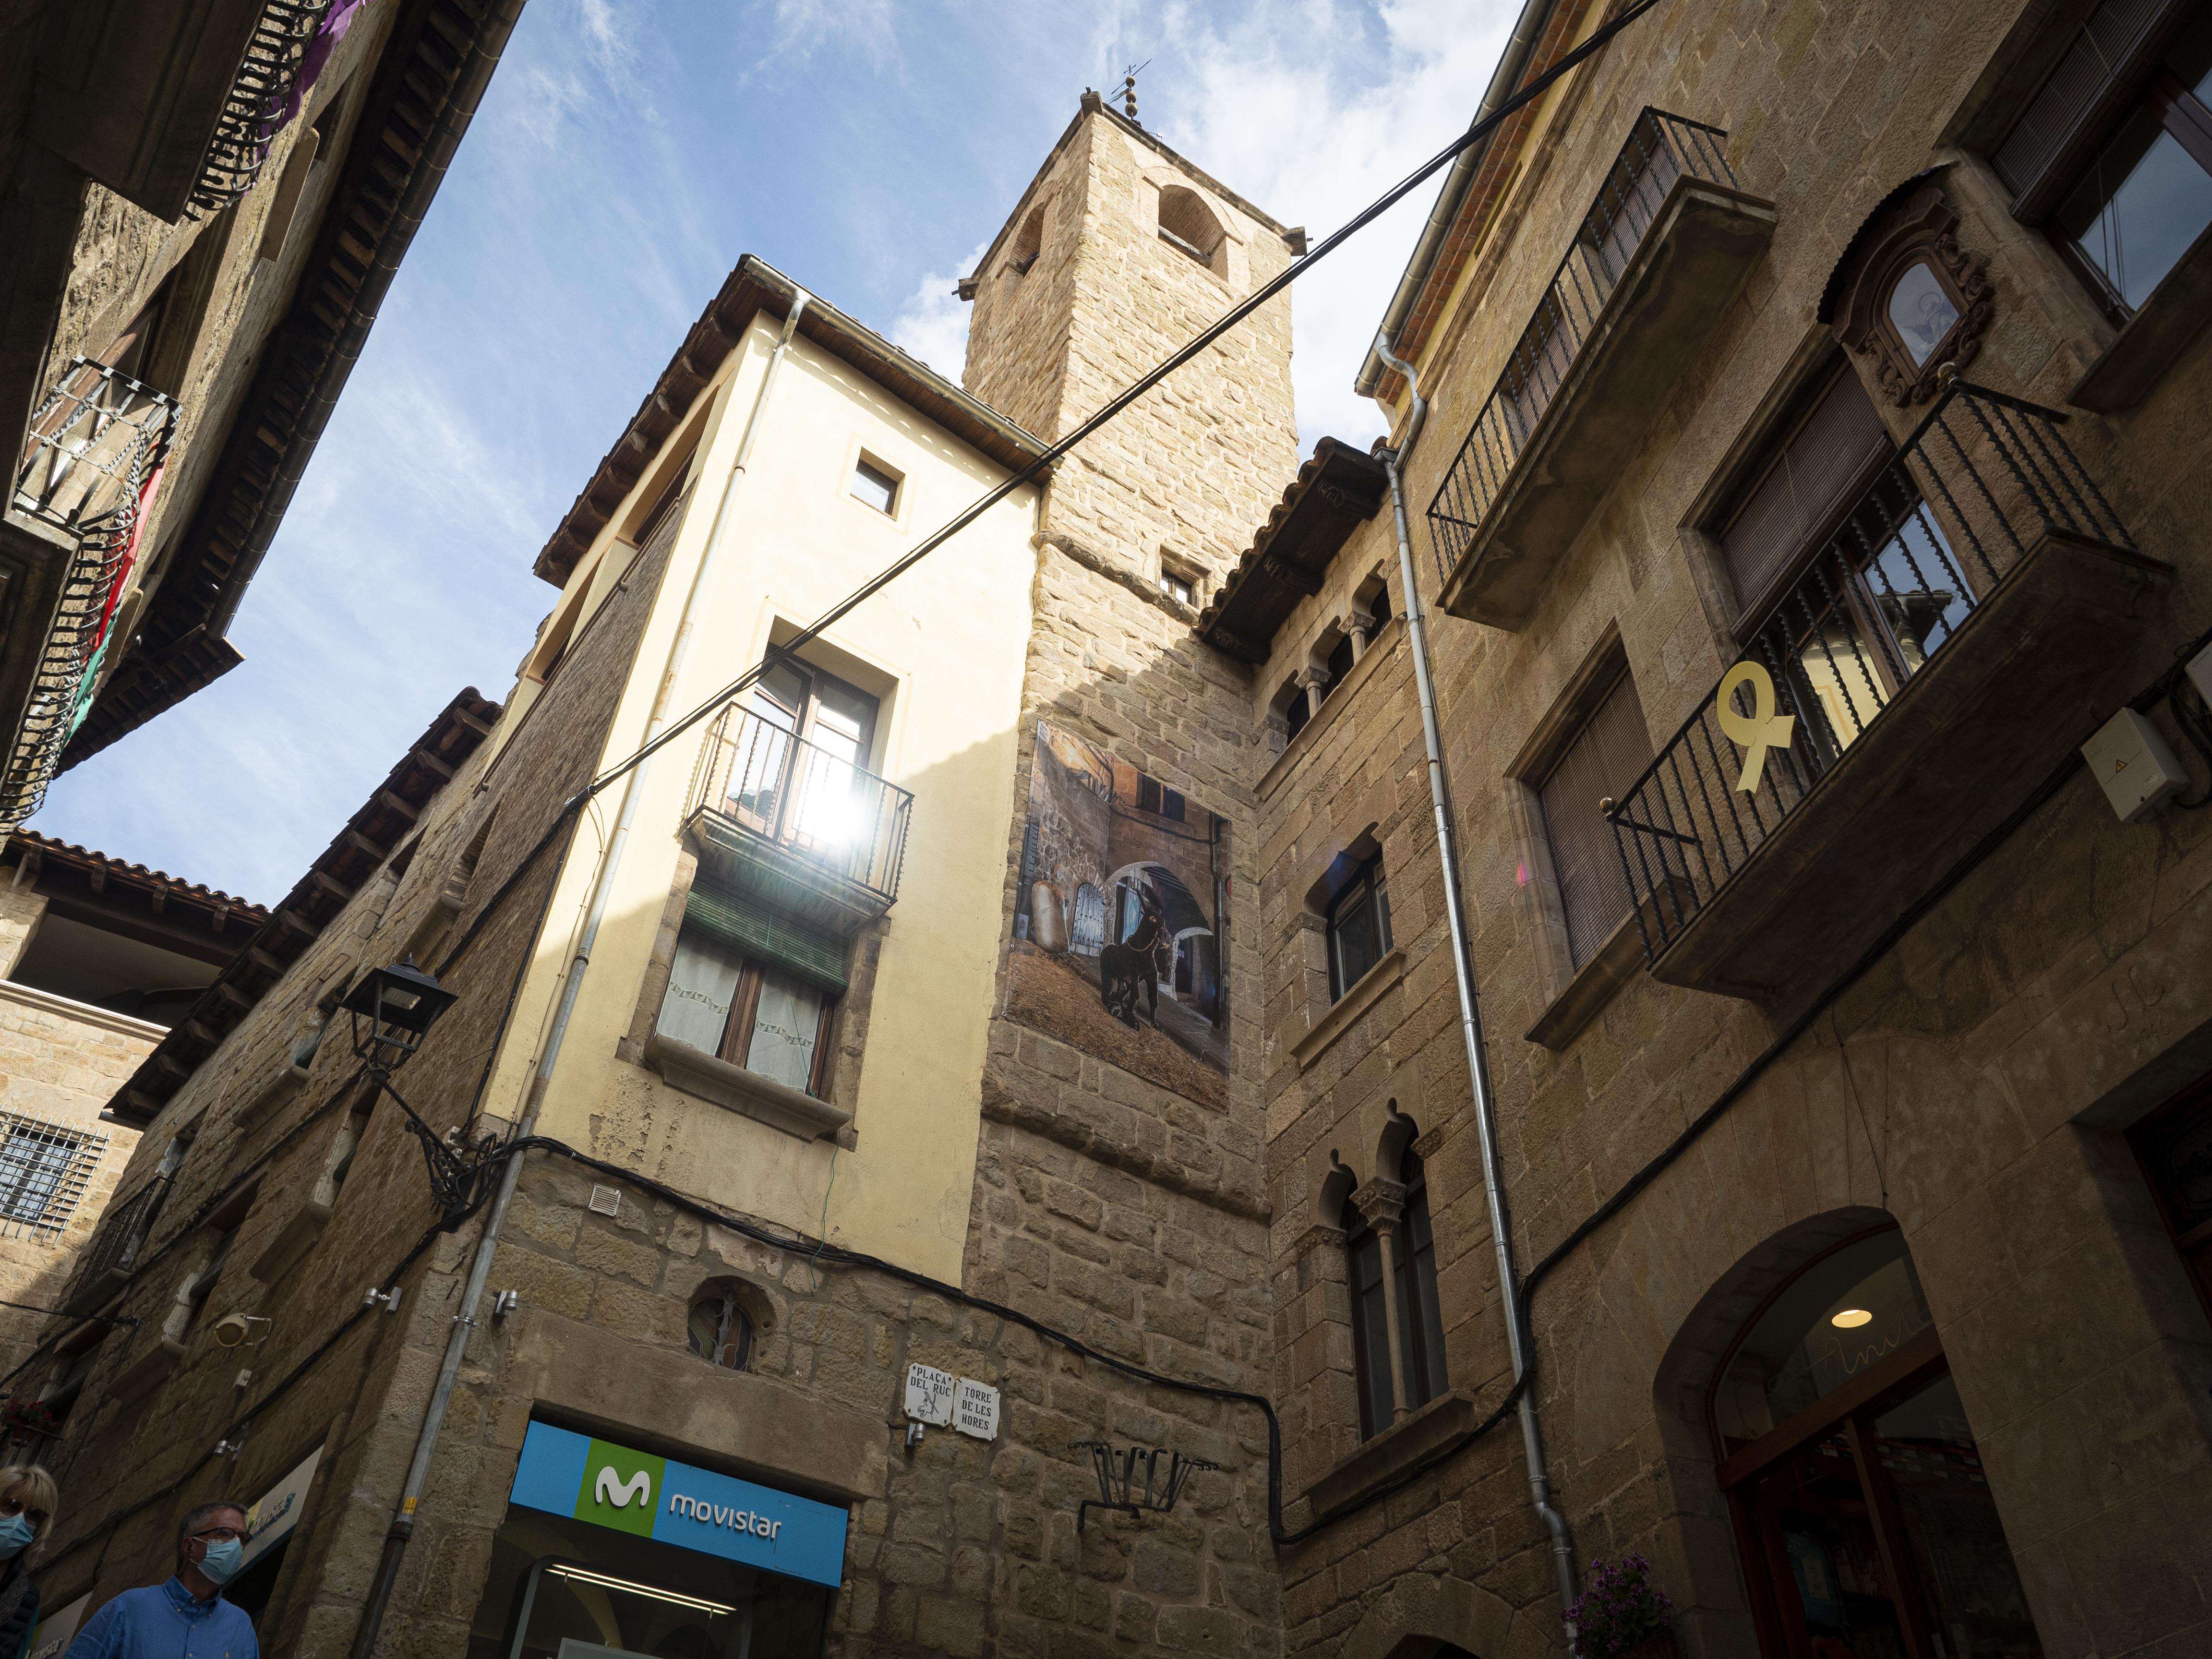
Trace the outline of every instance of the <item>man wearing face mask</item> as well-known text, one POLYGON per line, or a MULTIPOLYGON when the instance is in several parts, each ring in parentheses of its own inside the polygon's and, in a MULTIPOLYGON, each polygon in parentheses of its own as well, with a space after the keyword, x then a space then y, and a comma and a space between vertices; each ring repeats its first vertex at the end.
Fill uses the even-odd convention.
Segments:
POLYGON ((161 1585, 125 1591, 104 1605, 72 1642, 64 1659, 258 1659, 257 1638, 249 1615, 221 1597, 220 1589, 237 1572, 242 1560, 247 1522, 244 1507, 228 1500, 200 1504, 185 1515, 178 1536, 177 1574, 161 1585))
POLYGON ((49 1472, 38 1465, 11 1465, 0 1469, 0 1659, 18 1659, 40 1616, 40 1593, 29 1575, 30 1547, 47 1532, 57 1503, 57 1486, 49 1472))

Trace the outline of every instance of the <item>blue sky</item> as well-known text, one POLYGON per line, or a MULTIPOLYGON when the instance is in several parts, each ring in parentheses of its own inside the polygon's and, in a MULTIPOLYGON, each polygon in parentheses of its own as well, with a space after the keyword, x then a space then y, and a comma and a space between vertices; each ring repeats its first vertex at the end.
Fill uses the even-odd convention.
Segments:
MULTIPOLYGON (((1497 58, 1512 10, 1504 0, 1256 0, 1208 4, 1140 0, 948 5, 862 0, 532 0, 232 632, 247 659, 228 677, 61 779, 30 827, 267 903, 282 896, 447 698, 465 684, 501 699, 555 592, 529 574, 535 554, 738 255, 750 251, 957 380, 966 318, 951 290, 1001 222, 1089 86, 1107 89, 1139 61, 1140 118, 1188 157, 1283 222, 1324 233, 1465 126, 1497 58)), ((1381 422, 1348 386, 1434 191, 1427 186, 1300 284, 1293 299, 1302 437, 1370 438, 1381 422)))

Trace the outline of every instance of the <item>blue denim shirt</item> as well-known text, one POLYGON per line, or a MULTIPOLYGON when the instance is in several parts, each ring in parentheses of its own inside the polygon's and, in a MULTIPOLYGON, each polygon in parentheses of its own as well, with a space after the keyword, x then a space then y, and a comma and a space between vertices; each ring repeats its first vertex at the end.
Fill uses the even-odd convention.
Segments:
POLYGON ((257 1638, 249 1615, 219 1596, 203 1603, 173 1577, 161 1585, 126 1590, 105 1604, 76 1637, 63 1659, 258 1659, 257 1638))

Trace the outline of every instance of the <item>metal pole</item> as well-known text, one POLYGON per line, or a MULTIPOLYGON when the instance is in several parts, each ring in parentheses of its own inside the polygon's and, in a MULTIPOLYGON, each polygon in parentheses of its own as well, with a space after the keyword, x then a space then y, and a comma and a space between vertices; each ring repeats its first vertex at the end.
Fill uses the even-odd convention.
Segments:
MULTIPOLYGON (((1398 447, 1382 451, 1390 488, 1409 649, 1412 655, 1445 897, 1462 1036, 1469 1073, 1486 1201, 1511 1365, 1516 1384, 1526 1376, 1528 1367, 1497 1141, 1492 1097, 1480 1022, 1479 1000, 1464 911, 1454 823, 1443 764, 1422 600, 1411 544, 1400 465, 1426 421, 1427 404, 1419 391, 1414 365, 1393 356, 1388 335, 1378 335, 1374 349, 1381 360, 1406 381, 1413 403, 1405 436, 1398 447)), ((1578 1594, 1571 1532, 1552 1498, 1534 1391, 1528 1387, 1517 1401, 1531 1504, 1550 1537, 1569 1653, 1574 1652, 1577 1634, 1571 1611, 1578 1594)))

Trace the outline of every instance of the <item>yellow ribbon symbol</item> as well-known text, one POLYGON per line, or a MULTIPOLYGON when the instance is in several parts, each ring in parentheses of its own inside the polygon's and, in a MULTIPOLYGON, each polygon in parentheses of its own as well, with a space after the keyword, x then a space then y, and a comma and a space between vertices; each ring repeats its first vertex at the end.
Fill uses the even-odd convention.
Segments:
POLYGON ((1747 751, 1737 788, 1739 792, 1755 793, 1761 781, 1767 749, 1788 747, 1793 739, 1795 716, 1778 715, 1775 690, 1767 669, 1753 660, 1735 663, 1724 676, 1717 692, 1717 714, 1724 735, 1747 751), (1748 718, 1736 712, 1732 697, 1736 687, 1747 684, 1752 689, 1754 711, 1748 718))

